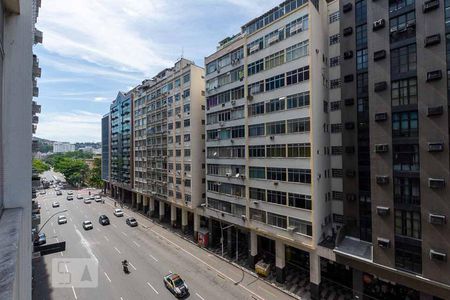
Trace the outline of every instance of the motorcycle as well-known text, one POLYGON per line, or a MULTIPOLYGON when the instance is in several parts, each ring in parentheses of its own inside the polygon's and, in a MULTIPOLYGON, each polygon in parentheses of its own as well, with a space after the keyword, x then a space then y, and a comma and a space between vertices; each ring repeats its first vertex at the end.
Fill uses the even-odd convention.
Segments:
POLYGON ((130 272, 128 268, 128 263, 125 259, 124 261, 122 261, 123 270, 125 274, 129 274, 130 272))

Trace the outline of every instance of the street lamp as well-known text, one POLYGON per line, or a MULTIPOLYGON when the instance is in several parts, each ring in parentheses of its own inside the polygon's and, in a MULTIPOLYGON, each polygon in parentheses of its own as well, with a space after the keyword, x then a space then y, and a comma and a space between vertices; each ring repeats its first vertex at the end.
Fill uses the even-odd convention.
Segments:
POLYGON ((67 209, 63 209, 65 210, 59 211, 55 213, 47 219, 43 225, 39 230, 39 232, 38 230, 36 234, 37 236, 42 229, 43 229, 50 219, 54 217, 55 215, 65 212, 67 212, 67 209))

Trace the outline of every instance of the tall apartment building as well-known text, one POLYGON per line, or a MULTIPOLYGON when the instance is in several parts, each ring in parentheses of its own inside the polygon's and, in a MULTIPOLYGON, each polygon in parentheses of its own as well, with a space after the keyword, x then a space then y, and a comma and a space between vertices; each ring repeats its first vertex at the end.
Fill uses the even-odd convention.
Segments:
POLYGON ((101 156, 102 154, 101 163, 101 178, 104 182, 105 187, 104 188, 105 192, 106 191, 109 180, 110 158, 110 117, 109 113, 105 114, 102 118, 101 124, 102 128, 102 139, 101 156))
MULTIPOLYGON (((340 114, 335 112, 328 114, 330 99, 339 100, 340 94, 337 90, 329 90, 329 55, 339 56, 339 47, 328 45, 329 34, 339 34, 339 23, 333 19, 339 16, 338 2, 289 0, 244 25, 240 34, 222 41, 216 52, 206 58, 207 130, 206 150, 207 160, 207 201, 205 213, 211 220, 210 229, 213 243, 223 237, 229 253, 248 251, 251 267, 260 259, 275 265, 277 282, 284 282, 287 271, 310 272, 311 296, 316 300, 319 296, 319 286, 321 282, 321 256, 334 261, 334 251, 320 245, 335 236, 343 221, 342 196, 342 160, 336 156, 342 151, 341 140, 336 136, 330 141, 330 119, 336 123, 340 121, 340 114)), ((339 69, 331 72, 339 74, 339 69)))
POLYGON ((39 223, 39 215, 33 213, 33 223, 32 218, 32 191, 31 177, 32 173, 31 159, 32 133, 36 128, 37 118, 40 108, 33 100, 33 96, 37 97, 37 88, 35 78, 40 76, 40 70, 32 50, 33 44, 42 42, 42 33, 34 28, 41 1, 9 0, 0 2, 0 46, 1 50, 0 61, 0 111, 1 117, 0 134, 0 256, 4 258, 0 266, 0 299, 31 299, 31 256, 32 250, 30 230, 39 223))
POLYGON ((191 229, 196 232, 200 225, 200 217, 196 214, 196 210, 204 201, 204 113, 205 107, 204 84, 204 70, 188 60, 182 59, 175 63, 174 67, 163 70, 152 79, 143 81, 141 85, 132 90, 134 102, 134 180, 132 205, 151 215, 159 215, 160 219, 169 218, 173 226, 179 226, 185 231, 191 229))
MULTIPOLYGON (((118 197, 122 203, 123 202, 131 198, 133 182, 132 180, 133 172, 133 161, 132 144, 133 139, 132 124, 133 120, 132 111, 132 94, 119 92, 116 98, 110 107, 109 119, 110 121, 110 168, 109 179, 111 187, 112 197, 118 197)), ((107 139, 103 136, 102 141, 103 143, 103 138, 107 139)))
POLYGON ((343 103, 341 107, 343 128, 342 141, 346 150, 342 157, 344 165, 351 176, 346 176, 343 184, 345 225, 336 248, 337 260, 388 281, 409 287, 410 299, 427 298, 426 294, 450 300, 450 265, 447 260, 450 249, 450 229, 447 221, 450 214, 450 205, 448 193, 449 171, 449 92, 448 80, 445 76, 445 67, 449 68, 449 14, 448 9, 450 2, 436 0, 418 1, 410 0, 386 1, 340 1, 341 23, 341 76, 335 78, 342 81, 341 96, 343 103))

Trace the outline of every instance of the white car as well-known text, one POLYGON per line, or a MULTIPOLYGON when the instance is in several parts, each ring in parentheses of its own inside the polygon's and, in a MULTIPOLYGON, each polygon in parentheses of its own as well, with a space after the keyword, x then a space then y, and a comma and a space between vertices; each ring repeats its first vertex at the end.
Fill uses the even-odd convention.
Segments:
POLYGON ((59 207, 59 202, 53 202, 52 205, 53 208, 55 208, 59 207))
POLYGON ((59 217, 58 215, 58 224, 63 224, 67 223, 67 219, 64 215, 60 215, 59 217))
POLYGON ((73 192, 71 191, 69 191, 68 190, 67 195, 73 195, 73 192))
POLYGON ((77 195, 77 199, 83 199, 83 196, 79 194, 77 195))
POLYGON ((85 230, 88 230, 93 229, 93 225, 91 221, 83 221, 83 224, 82 225, 85 230))
POLYGON ((123 211, 121 211, 123 210, 118 208, 114 210, 114 215, 117 217, 123 217, 124 215, 123 211))
POLYGON ((87 198, 85 199, 84 200, 85 205, 86 204, 90 204, 91 203, 91 199, 87 198))
POLYGON ((95 201, 96 202, 101 202, 102 200, 100 195, 97 195, 94 197, 95 201))

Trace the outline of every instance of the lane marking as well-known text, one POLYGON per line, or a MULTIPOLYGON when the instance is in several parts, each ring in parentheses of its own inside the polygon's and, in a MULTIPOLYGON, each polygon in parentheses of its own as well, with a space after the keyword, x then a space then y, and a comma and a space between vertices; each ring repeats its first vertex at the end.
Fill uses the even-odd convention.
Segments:
POLYGON ((121 232, 124 236, 128 236, 126 233, 122 232, 121 232))
POLYGON ((82 245, 86 250, 91 257, 95 259, 97 263, 99 262, 97 258, 94 254, 92 250, 88 241, 86 240, 78 229, 76 229, 76 233, 79 235, 81 242, 82 245))
POLYGON ((106 272, 104 272, 105 275, 111 284, 111 280, 106 272))
POLYGON ((159 262, 158 261, 153 255, 149 254, 149 255, 155 262, 159 262))
POLYGON ((78 299, 75 291, 74 286, 72 286, 72 289, 75 299, 78 299))
POLYGON ((262 287, 259 287, 259 288, 269 294, 274 297, 276 297, 276 295, 266 289, 262 287))
POLYGON ((148 282, 147 283, 153 290, 156 294, 159 294, 157 290, 148 282))
POLYGON ((66 262, 65 264, 65 268, 67 273, 69 273, 69 272, 66 262))
POLYGON ((70 221, 73 221, 71 217, 69 217, 70 221))
POLYGON ((129 262, 130 266, 135 270, 137 270, 131 262, 129 262))
POLYGON ((137 247, 141 247, 140 246, 137 242, 133 241, 133 242, 137 247))
POLYGON ((124 298, 120 297, 121 300, 124 300, 122 299, 124 298))
POLYGON ((98 228, 95 229, 100 232, 102 231, 98 228))
POLYGON ((206 300, 204 298, 197 293, 196 292, 196 296, 200 298, 202 300, 206 300))
POLYGON ((104 238, 108 241, 110 240, 106 237, 108 236, 104 236, 104 238))
POLYGON ((121 253, 115 246, 114 248, 120 255, 121 253))

